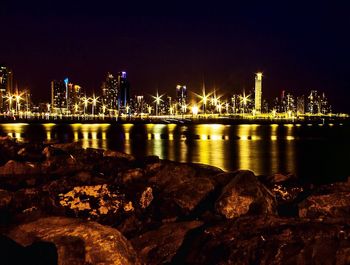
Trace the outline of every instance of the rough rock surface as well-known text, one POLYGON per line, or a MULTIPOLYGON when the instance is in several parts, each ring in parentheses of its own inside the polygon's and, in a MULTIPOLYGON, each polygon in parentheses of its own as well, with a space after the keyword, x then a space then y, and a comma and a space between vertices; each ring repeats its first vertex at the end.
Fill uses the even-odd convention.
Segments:
POLYGON ((196 228, 203 224, 198 221, 191 221, 189 222, 184 222, 178 223, 166 224, 162 226, 157 230, 147 232, 143 234, 138 237, 131 240, 134 247, 138 252, 145 263, 152 265, 168 263, 172 261, 172 259, 182 244, 185 236, 188 231, 196 228))
POLYGON ((271 264, 286 265, 299 264, 333 264, 342 265, 349 264, 350 260, 350 244, 349 239, 350 231, 349 226, 339 222, 326 221, 322 222, 306 220, 276 218, 271 216, 269 219, 262 217, 258 218, 248 216, 220 223, 204 228, 202 232, 194 236, 188 244, 187 253, 175 258, 178 264, 271 264))
POLYGON ((322 195, 312 195, 307 198, 299 204, 299 216, 305 218, 316 218, 329 217, 346 218, 350 218, 350 193, 346 192, 339 192, 330 194, 322 195))
POLYGON ((154 156, 135 158, 122 152, 89 148, 83 149, 79 143, 51 145, 40 143, 19 143, 8 137, 0 138, 0 234, 0 243, 6 244, 0 251, 0 263, 7 258, 12 259, 12 264, 54 264, 58 254, 60 264, 138 264, 139 257, 146 264, 314 264, 350 264, 350 222, 350 181, 324 184, 303 183, 292 175, 255 176, 251 171, 224 172, 220 169, 206 165, 166 161, 154 156), (50 254, 48 259, 39 259, 43 251, 50 254), (6 249, 13 250, 16 254, 10 256, 6 249), (5 236, 10 235, 17 243, 5 236), (130 241, 134 245, 136 252, 132 249, 130 241))
POLYGON ((215 205, 217 212, 229 219, 236 218, 250 212, 256 214, 274 214, 276 205, 275 199, 271 193, 266 187, 262 185, 251 171, 241 171, 225 186, 215 205))
POLYGON ((84 221, 76 219, 57 217, 48 217, 29 223, 21 225, 10 231, 7 236, 24 246, 29 245, 38 240, 54 243, 57 249, 58 255, 58 265, 85 264, 114 264, 123 265, 140 264, 136 254, 131 245, 122 235, 118 230, 101 225, 97 223, 84 221))

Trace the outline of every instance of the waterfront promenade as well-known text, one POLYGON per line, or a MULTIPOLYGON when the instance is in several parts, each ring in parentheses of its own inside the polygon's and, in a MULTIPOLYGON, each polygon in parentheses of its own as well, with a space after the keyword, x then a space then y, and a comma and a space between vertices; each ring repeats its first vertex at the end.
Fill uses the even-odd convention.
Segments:
POLYGON ((125 123, 142 124, 167 124, 171 123, 176 124, 209 124, 213 123, 226 124, 337 124, 350 123, 349 115, 345 114, 317 115, 307 115, 309 114, 289 117, 286 115, 278 115, 274 116, 266 114, 258 115, 238 114, 234 115, 230 114, 221 115, 217 114, 187 115, 123 115, 116 116, 108 115, 52 115, 36 113, 32 113, 28 115, 24 114, 20 115, 0 115, 0 123, 65 123, 69 124, 76 123, 98 123, 121 124, 125 123))

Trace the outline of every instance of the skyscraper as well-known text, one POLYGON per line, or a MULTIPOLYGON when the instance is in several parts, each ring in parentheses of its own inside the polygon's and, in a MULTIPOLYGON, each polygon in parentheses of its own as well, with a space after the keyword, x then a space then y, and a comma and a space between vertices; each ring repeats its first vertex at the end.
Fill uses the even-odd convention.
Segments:
POLYGON ((0 66, 0 91, 10 93, 12 93, 13 87, 13 73, 8 67, 4 66, 0 66))
POLYGON ((187 104, 187 89, 185 85, 177 85, 176 88, 176 96, 178 108, 179 109, 181 114, 187 113, 186 112, 187 104))
POLYGON ((123 112, 130 103, 130 86, 129 82, 127 78, 127 73, 123 71, 121 72, 119 72, 117 76, 118 86, 118 109, 123 112))
POLYGON ((81 86, 71 83, 69 83, 68 86, 69 104, 69 109, 70 113, 75 114, 79 114, 82 112, 81 99, 83 98, 84 94, 84 92, 81 86))
POLYGON ((258 72, 255 77, 255 109, 256 113, 261 113, 262 97, 262 73, 260 72, 258 72))
POLYGON ((55 80, 51 82, 51 110, 55 113, 62 114, 66 112, 67 110, 67 106, 68 102, 67 101, 68 87, 68 82, 61 80, 55 80))
POLYGON ((103 104, 106 110, 116 110, 118 105, 118 79, 113 76, 112 74, 108 73, 106 78, 102 86, 103 104))

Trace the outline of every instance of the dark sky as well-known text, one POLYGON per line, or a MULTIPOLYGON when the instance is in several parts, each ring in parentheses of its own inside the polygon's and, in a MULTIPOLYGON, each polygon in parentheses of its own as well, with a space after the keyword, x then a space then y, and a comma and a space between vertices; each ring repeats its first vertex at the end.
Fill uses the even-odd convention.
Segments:
POLYGON ((129 1, 94 1, 93 5, 80 1, 22 1, 6 0, 0 3, 0 61, 14 69, 16 80, 19 86, 31 88, 34 98, 48 101, 50 80, 63 78, 68 76, 72 82, 79 84, 89 91, 99 91, 106 72, 128 71, 133 93, 154 94, 157 89, 161 92, 175 93, 176 83, 186 84, 190 90, 199 92, 204 79, 208 90, 216 87, 222 93, 240 93, 244 87, 247 91, 254 87, 254 73, 259 70, 264 72, 263 96, 270 99, 278 95, 282 89, 291 91, 297 95, 305 93, 312 89, 325 91, 336 111, 350 111, 348 102, 350 95, 350 21, 349 16, 350 4, 331 4, 332 1, 281 1, 277 3, 260 1, 248 4, 227 4, 218 1, 204 2, 164 1, 160 2, 150 1, 135 2, 129 1))

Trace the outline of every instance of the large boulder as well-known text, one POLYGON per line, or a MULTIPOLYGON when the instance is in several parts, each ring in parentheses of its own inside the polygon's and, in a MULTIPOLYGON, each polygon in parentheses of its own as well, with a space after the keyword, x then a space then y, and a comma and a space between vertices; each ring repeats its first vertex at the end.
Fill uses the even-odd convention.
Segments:
POLYGON ((9 191, 0 189, 0 210, 7 208, 10 204, 14 196, 14 193, 9 191))
POLYGON ((131 155, 117 151, 110 150, 106 150, 103 152, 103 156, 106 157, 111 157, 120 159, 124 159, 128 161, 132 161, 136 159, 131 155))
POLYGON ((258 180, 252 171, 240 171, 223 189, 221 194, 215 204, 216 211, 222 215, 229 219, 236 218, 247 213, 258 214, 275 214, 276 208, 276 202, 272 193, 262 184, 258 180))
POLYGON ((59 149, 65 152, 69 152, 69 153, 81 150, 82 148, 82 143, 80 142, 72 142, 70 143, 66 143, 52 144, 51 146, 56 149, 59 149))
POLYGON ((6 164, 0 167, 0 177, 4 176, 15 175, 21 175, 19 176, 30 175, 39 174, 41 173, 41 169, 40 164, 36 163, 28 162, 22 162, 11 160, 9 160, 6 164))
POLYGON ((0 137, 0 165, 4 164, 5 163, 9 160, 12 160, 16 158, 18 150, 20 149, 19 145, 14 138, 12 138, 8 136, 3 136, 5 137, 0 137))
POLYGON ((190 179, 196 176, 196 170, 192 167, 189 165, 185 164, 166 161, 162 161, 162 165, 158 169, 156 173, 149 179, 149 182, 155 185, 160 189, 162 190, 169 186, 170 185, 176 185, 181 184, 190 179))
POLYGON ((241 265, 258 264, 293 265, 294 264, 334 264, 341 265, 350 264, 350 247, 349 236, 350 230, 349 226, 340 222, 314 221, 289 218, 279 218, 271 216, 268 219, 262 216, 258 217, 254 216, 246 216, 232 220, 228 220, 211 226, 203 227, 202 231, 196 231, 189 240, 186 245, 191 247, 180 249, 177 255, 172 259, 177 262, 173 264, 201 264, 205 265, 222 264, 237 264, 241 265))
POLYGON ((127 201, 124 195, 117 192, 111 191, 105 183, 104 185, 84 186, 75 187, 70 191, 64 194, 61 194, 59 202, 61 206, 65 207, 68 211, 72 213, 78 217, 84 217, 89 218, 95 220, 105 221, 113 224, 114 218, 118 218, 118 214, 128 212, 134 211, 134 207, 131 201, 127 201))
POLYGON ((165 188, 161 194, 161 199, 167 202, 172 202, 176 204, 180 209, 181 207, 182 212, 187 214, 194 210, 214 189, 213 182, 208 178, 193 178, 185 180, 181 183, 177 183, 169 186, 165 188))
POLYGON ((198 221, 190 221, 188 222, 175 223, 169 224, 165 224, 159 228, 159 229, 147 232, 131 240, 134 247, 138 252, 140 256, 146 264, 152 265, 170 263, 180 247, 183 243, 185 237, 188 232, 189 231, 198 227, 202 225, 202 223, 198 221))
POLYGON ((103 264, 107 265, 112 264, 124 265, 133 264, 140 264, 136 254, 132 246, 123 236, 118 230, 109 227, 103 226, 97 223, 62 217, 49 217, 43 218, 36 221, 20 225, 8 232, 7 236, 24 246, 27 246, 37 241, 51 242, 54 243, 57 249, 59 265, 86 264, 103 264))
POLYGON ((350 192, 336 192, 330 194, 312 195, 308 197, 302 202, 299 205, 299 216, 305 218, 322 218, 327 217, 346 218, 350 217, 350 192))
POLYGON ((0 243, 1 249, 0 254, 1 264, 8 265, 20 265, 24 264, 31 265, 52 265, 57 264, 57 249, 53 243, 45 242, 36 242, 26 247, 24 247, 11 239, 3 235, 0 235, 0 243))

